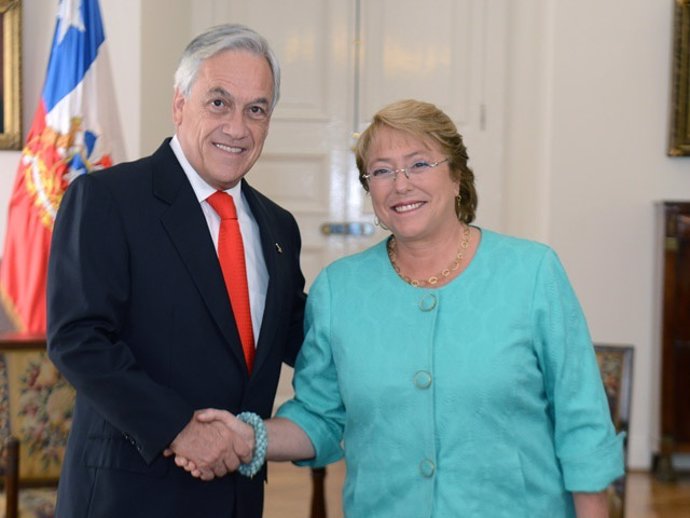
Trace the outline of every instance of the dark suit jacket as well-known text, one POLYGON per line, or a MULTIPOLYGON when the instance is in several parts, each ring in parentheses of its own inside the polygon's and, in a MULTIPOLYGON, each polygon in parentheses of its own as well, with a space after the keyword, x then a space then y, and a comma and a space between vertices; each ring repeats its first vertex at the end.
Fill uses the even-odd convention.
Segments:
POLYGON ((236 473, 210 482, 197 481, 161 454, 198 409, 209 407, 226 409, 234 413, 247 410, 268 418, 271 412, 282 362, 293 363, 301 343, 304 305, 304 279, 299 266, 300 236, 294 217, 245 183, 242 190, 260 229, 261 244, 270 279, 253 374, 248 374, 216 253, 202 210, 167 140, 152 156, 78 178, 66 192, 55 223, 48 278, 48 348, 51 359, 77 390, 77 400, 59 487, 57 518, 209 517, 259 518, 262 514, 264 470, 251 480, 236 473))

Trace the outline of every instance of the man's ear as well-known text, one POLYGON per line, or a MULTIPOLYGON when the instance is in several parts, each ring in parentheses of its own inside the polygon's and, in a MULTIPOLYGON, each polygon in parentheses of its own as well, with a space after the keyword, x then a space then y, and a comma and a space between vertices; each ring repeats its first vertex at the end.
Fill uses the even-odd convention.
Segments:
POLYGON ((182 121, 182 115, 184 104, 186 100, 183 94, 177 88, 174 95, 172 104, 173 122, 177 127, 182 121))

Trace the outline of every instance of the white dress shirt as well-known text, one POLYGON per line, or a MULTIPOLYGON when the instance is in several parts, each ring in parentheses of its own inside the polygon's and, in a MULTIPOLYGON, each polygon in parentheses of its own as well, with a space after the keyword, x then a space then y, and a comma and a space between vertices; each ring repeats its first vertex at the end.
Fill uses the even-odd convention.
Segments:
MULTIPOLYGON (((250 210, 242 194, 240 181, 234 188, 224 191, 232 196, 236 207, 244 248, 253 332, 255 345, 258 343, 260 329, 265 306, 265 302, 269 277, 261 247, 259 227, 250 210)), ((210 196, 217 190, 206 183, 193 168, 184 155, 178 139, 175 135, 169 144, 183 169, 194 191, 203 211, 217 253, 220 217, 206 200, 210 196)))

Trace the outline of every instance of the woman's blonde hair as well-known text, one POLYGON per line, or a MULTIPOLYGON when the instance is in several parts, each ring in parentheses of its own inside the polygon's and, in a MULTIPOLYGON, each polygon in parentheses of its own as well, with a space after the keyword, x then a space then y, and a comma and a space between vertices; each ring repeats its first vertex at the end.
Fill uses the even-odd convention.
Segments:
POLYGON ((369 191, 368 181, 365 177, 366 171, 367 154, 379 130, 385 126, 408 133, 423 140, 431 140, 437 143, 448 159, 451 177, 460 182, 459 192, 460 200, 456 205, 456 212, 459 220, 469 224, 475 219, 478 199, 474 181, 474 174, 468 165, 469 158, 462 138, 452 120, 442 111, 433 104, 414 100, 401 100, 385 106, 375 114, 371 124, 360 136, 355 146, 356 164, 359 171, 359 179, 365 190, 369 191))

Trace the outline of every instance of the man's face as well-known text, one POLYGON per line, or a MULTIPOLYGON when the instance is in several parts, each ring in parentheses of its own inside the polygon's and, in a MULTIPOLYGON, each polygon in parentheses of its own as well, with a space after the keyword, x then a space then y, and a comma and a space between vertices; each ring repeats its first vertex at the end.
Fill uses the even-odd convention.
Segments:
POLYGON ((207 59, 201 65, 188 97, 184 97, 181 92, 176 91, 173 102, 173 116, 177 135, 186 158, 199 175, 210 185, 219 190, 225 190, 235 186, 251 168, 259 157, 268 131, 273 90, 273 79, 271 70, 265 58, 243 50, 227 50, 207 59))

